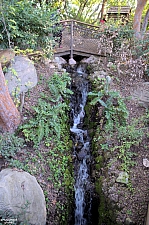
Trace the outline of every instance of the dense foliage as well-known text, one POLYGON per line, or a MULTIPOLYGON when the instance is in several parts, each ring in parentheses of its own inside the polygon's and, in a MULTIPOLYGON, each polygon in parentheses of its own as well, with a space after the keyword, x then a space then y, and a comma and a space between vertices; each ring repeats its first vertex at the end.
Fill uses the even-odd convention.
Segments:
POLYGON ((57 219, 55 216, 55 222, 58 221, 57 224, 67 224, 68 215, 70 202, 68 203, 72 197, 73 183, 72 160, 71 156, 72 142, 70 139, 69 130, 69 99, 72 92, 67 87, 71 83, 71 79, 67 73, 57 74, 59 73, 54 73, 49 79, 45 79, 41 74, 39 84, 40 87, 44 86, 44 91, 41 91, 41 96, 37 104, 33 108, 33 113, 31 117, 31 112, 26 112, 26 116, 29 117, 20 127, 15 134, 10 134, 0 135, 0 154, 5 160, 7 166, 14 168, 14 167, 28 172, 36 177, 44 191, 47 205, 47 217, 51 215, 52 207, 56 204, 56 209, 57 219), (48 188, 52 185, 55 194, 61 193, 62 197, 56 199, 55 203, 51 203, 51 188, 50 193, 48 188), (39 179, 41 175, 43 179, 39 179), (68 199, 64 199, 66 195, 68 199))
POLYGON ((16 0, 10 1, 10 2, 3 0, 0 6, 1 9, 0 14, 0 21, 1 19, 0 28, 0 48, 17 47, 21 49, 40 49, 45 50, 48 54, 51 50, 53 45, 53 41, 52 32, 54 25, 59 19, 59 17, 54 9, 49 7, 46 3, 36 5, 34 1, 28 1, 24 0, 20 1, 16 0))
POLYGON ((49 144, 51 140, 51 136, 55 138, 60 140, 63 132, 66 129, 67 119, 66 113, 68 109, 68 105, 64 102, 69 96, 69 95, 73 93, 67 88, 67 84, 71 81, 70 80, 69 76, 65 73, 61 75, 61 76, 57 74, 54 74, 50 80, 49 78, 48 85, 48 93, 41 93, 41 98, 39 98, 37 106, 33 107, 33 109, 35 112, 34 117, 30 120, 29 120, 27 124, 22 124, 21 128, 27 141, 33 141, 35 149, 39 144, 44 138, 46 146, 49 146, 49 144), (49 93, 50 91, 50 97, 49 95, 48 97, 49 93), (50 103, 53 102, 53 104, 50 103))
MULTIPOLYGON (((54 24, 58 22, 61 19, 67 19, 71 18, 85 22, 92 23, 99 25, 100 18, 105 14, 111 6, 116 5, 121 6, 128 5, 127 1, 105 0, 101 0, 99 1, 95 0, 79 1, 81 0, 65 1, 55 0, 51 1, 45 0, 8 0, 2 0, 0 3, 0 49, 8 48, 17 46, 21 49, 28 49, 26 48, 35 49, 43 49, 47 53, 51 52, 53 45, 53 41, 52 32, 54 28, 55 30, 54 24), (57 13, 56 9, 60 9, 60 13, 57 13)), ((135 4, 134 0, 131 0, 129 3, 132 11, 131 16, 133 17, 135 9, 135 4)), ((143 12, 145 15, 146 7, 143 12)))

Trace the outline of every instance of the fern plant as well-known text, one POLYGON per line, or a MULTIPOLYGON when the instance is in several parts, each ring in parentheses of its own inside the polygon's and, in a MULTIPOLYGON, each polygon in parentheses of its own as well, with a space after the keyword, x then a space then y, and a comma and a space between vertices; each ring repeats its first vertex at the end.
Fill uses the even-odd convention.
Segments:
POLYGON ((52 77, 53 78, 48 81, 48 87, 51 95, 50 100, 56 102, 60 100, 62 99, 60 98, 67 98, 73 93, 69 88, 68 90, 67 86, 70 85, 71 79, 68 75, 68 73, 64 73, 60 75, 56 73, 54 73, 52 77))
POLYGON ((120 95, 118 92, 112 91, 105 92, 105 90, 101 90, 100 92, 89 92, 88 94, 91 98, 94 97, 91 101, 90 104, 92 105, 96 105, 97 103, 101 103, 99 104, 104 107, 104 112, 106 120, 106 124, 107 128, 110 127, 110 129, 114 126, 114 122, 117 123, 121 124, 125 124, 128 117, 128 111, 124 102, 124 99, 120 97, 120 95), (105 101, 103 100, 104 98, 105 100, 105 101))
POLYGON ((20 128, 23 132, 26 139, 26 141, 31 141, 34 143, 34 147, 37 147, 43 139, 44 139, 47 144, 48 144, 48 140, 50 136, 55 136, 59 139, 60 139, 63 127, 67 122, 66 112, 69 108, 67 103, 66 103, 61 99, 68 99, 70 95, 72 93, 67 87, 67 86, 70 82, 70 78, 67 73, 65 73, 60 75, 56 74, 53 75, 48 82, 48 88, 50 92, 49 96, 45 95, 47 94, 42 94, 40 100, 39 98, 38 103, 37 105, 33 107, 34 113, 35 114, 33 118, 28 121, 28 123, 22 125, 20 128))

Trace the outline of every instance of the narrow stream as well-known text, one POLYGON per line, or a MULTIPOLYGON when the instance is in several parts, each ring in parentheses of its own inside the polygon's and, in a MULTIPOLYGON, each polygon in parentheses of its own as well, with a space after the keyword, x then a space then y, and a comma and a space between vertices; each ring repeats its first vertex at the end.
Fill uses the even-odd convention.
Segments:
POLYGON ((88 86, 88 82, 87 75, 85 72, 83 66, 79 65, 76 72, 72 74, 72 86, 71 88, 74 93, 71 99, 71 118, 72 122, 71 127, 72 138, 74 144, 73 153, 75 160, 75 185, 74 190, 75 188, 75 206, 74 225, 87 225, 92 224, 90 220, 91 218, 91 195, 90 170, 90 163, 91 159, 90 148, 90 139, 88 133, 86 129, 84 129, 84 123, 83 125, 85 114, 84 108, 87 100, 88 86))

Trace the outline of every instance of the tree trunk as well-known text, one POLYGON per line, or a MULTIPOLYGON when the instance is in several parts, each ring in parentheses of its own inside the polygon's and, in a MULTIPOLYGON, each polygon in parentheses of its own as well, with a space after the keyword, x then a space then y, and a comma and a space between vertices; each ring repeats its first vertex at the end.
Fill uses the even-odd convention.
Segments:
POLYGON ((149 9, 148 9, 145 16, 141 29, 141 30, 142 35, 143 37, 146 30, 148 24, 149 16, 149 9))
POLYGON ((141 25, 141 19, 143 10, 146 4, 147 0, 138 0, 137 2, 137 6, 135 12, 134 20, 133 24, 134 34, 135 32, 135 37, 140 39, 141 37, 140 31, 141 25))
POLYGON ((0 129, 1 127, 2 131, 9 132, 13 132, 17 127, 20 124, 21 118, 20 114, 15 105, 13 101, 10 96, 8 89, 8 88, 5 82, 5 78, 2 70, 1 63, 0 66, 0 129))
POLYGON ((104 13, 105 3, 106 5, 107 0, 103 0, 101 11, 101 14, 100 19, 103 19, 104 13))

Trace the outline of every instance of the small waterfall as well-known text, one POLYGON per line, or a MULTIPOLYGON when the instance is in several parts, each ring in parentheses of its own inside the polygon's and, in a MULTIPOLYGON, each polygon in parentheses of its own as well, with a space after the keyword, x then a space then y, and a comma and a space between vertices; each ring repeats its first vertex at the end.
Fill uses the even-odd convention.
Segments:
POLYGON ((72 74, 72 88, 71 88, 74 93, 71 100, 71 115, 72 125, 71 127, 72 137, 74 144, 74 153, 73 153, 75 157, 75 188, 74 186, 75 192, 75 224, 73 225, 87 225, 91 223, 89 223, 90 217, 89 219, 91 204, 91 196, 90 191, 91 183, 90 185, 89 166, 89 162, 91 157, 90 154, 90 141, 87 130, 83 129, 84 123, 83 125, 83 121, 85 116, 84 106, 85 107, 87 99, 88 88, 88 84, 87 75, 84 71, 84 68, 79 65, 76 73, 72 74), (90 204, 90 206, 87 205, 90 204))
POLYGON ((86 161, 84 158, 82 162, 80 165, 80 166, 77 177, 75 187, 75 201, 76 205, 75 214, 75 225, 86 225, 86 219, 84 218, 85 202, 85 186, 87 182, 88 178, 88 174, 86 161))

